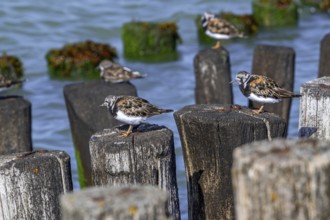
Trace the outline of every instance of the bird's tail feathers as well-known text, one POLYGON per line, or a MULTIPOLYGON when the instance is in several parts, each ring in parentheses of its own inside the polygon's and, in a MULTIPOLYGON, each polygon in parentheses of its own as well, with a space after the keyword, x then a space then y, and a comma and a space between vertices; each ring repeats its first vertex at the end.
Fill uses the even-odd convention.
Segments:
POLYGON ((161 113, 166 113, 173 112, 175 110, 169 109, 161 109, 161 113))
POLYGON ((135 78, 143 78, 147 76, 147 74, 143 74, 139 72, 135 71, 133 71, 132 74, 133 74, 135 78))

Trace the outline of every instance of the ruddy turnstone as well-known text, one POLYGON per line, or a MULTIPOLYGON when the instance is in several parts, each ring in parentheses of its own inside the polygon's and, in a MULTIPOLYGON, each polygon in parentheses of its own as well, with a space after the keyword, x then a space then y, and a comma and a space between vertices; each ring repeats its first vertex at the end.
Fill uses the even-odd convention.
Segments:
POLYGON ((220 41, 219 40, 223 39, 227 39, 240 37, 244 37, 244 34, 241 32, 234 26, 224 19, 218 18, 213 14, 208 12, 204 12, 203 17, 202 15, 201 20, 202 26, 206 34, 212 38, 216 39, 217 41, 216 45, 211 48, 216 49, 221 47, 220 41))
POLYGON ((240 71, 236 76, 235 80, 231 82, 237 82, 242 93, 249 99, 263 104, 258 110, 252 110, 258 114, 263 111, 264 104, 269 103, 277 103, 281 102, 283 98, 287 98, 300 97, 300 94, 295 94, 292 92, 278 86, 276 82, 270 78, 262 75, 258 75, 250 74, 245 71, 240 71))
POLYGON ((0 91, 6 90, 13 86, 17 85, 21 85, 24 81, 25 80, 15 79, 11 79, 7 77, 3 76, 5 75, 0 74, 0 91))
POLYGON ((172 112, 174 110, 168 109, 162 109, 150 103, 146 100, 142 98, 133 96, 118 96, 110 95, 105 98, 104 103, 100 106, 106 106, 114 118, 122 122, 129 124, 129 129, 125 132, 123 132, 121 136, 125 137, 129 136, 132 132, 133 126, 141 124, 146 118, 164 113, 172 112))
POLYGON ((101 71, 100 73, 100 77, 107 82, 117 83, 125 81, 128 81, 132 79, 145 77, 146 75, 140 73, 136 71, 132 71, 132 70, 126 67, 124 67, 118 64, 108 60, 102 60, 98 67, 101 71))

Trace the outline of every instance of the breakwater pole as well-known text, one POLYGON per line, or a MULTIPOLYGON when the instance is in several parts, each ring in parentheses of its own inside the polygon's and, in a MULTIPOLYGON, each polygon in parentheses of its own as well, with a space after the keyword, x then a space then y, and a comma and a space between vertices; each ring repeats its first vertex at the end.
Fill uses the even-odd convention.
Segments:
POLYGON ((33 151, 28 152, 4 155, 0 155, 0 217, 2 220, 23 219, 41 219, 46 220, 61 219, 59 203, 59 198, 60 194, 65 193, 72 190, 72 185, 70 165, 70 158, 64 151, 33 151))
POLYGON ((90 82, 85 82, 68 85, 64 87, 64 96, 66 104, 75 149, 75 153, 77 161, 80 186, 83 187, 92 185, 90 156, 88 143, 91 136, 98 131, 118 125, 120 123, 111 116, 106 108, 99 107, 104 101, 105 97, 109 95, 136 95, 136 89, 131 83, 122 83, 114 84, 101 81, 92 81, 90 82))
POLYGON ((275 220, 279 219, 284 220, 290 220, 297 219, 301 220, 314 219, 329 219, 330 213, 330 196, 329 192, 330 184, 330 142, 325 140, 309 139, 288 140, 282 139, 278 139, 271 142, 264 141, 247 144, 234 150, 234 159, 232 171, 233 184, 235 195, 236 220, 255 220, 260 219, 275 220))
POLYGON ((318 78, 319 77, 327 76, 330 77, 330 67, 329 63, 330 57, 330 33, 324 36, 325 37, 321 40, 320 49, 319 68, 318 78))
POLYGON ((32 149, 31 126, 31 103, 20 96, 4 96, 0 98, 0 119, 1 123, 0 130, 0 155, 22 152, 31 151, 32 149))
MULTIPOLYGON (((252 69, 252 74, 264 75, 271 78, 277 82, 279 86, 291 91, 293 90, 294 81, 295 59, 295 52, 293 48, 287 47, 267 45, 257 45, 254 50, 252 69)), ((265 110, 276 114, 285 119, 287 124, 288 124, 291 105, 291 99, 286 99, 279 103, 275 104, 265 105, 265 110)), ((249 101, 249 106, 255 108, 259 108, 261 104, 249 101)))
POLYGON ((196 82, 195 91, 195 100, 197 104, 233 104, 232 84, 230 84, 231 78, 230 63, 230 59, 229 54, 227 50, 223 48, 217 49, 206 49, 202 50, 195 56, 194 61, 194 69, 196 82))
POLYGON ((232 157, 233 150, 240 145, 263 139, 271 140, 276 137, 283 137, 286 133, 286 122, 275 114, 269 113, 255 114, 249 109, 236 105, 195 105, 187 106, 174 113, 175 119, 180 135, 183 151, 188 189, 188 211, 189 219, 205 219, 209 220, 218 219, 234 219, 234 207, 232 183, 231 177, 232 157))
POLYGON ((168 209, 173 219, 180 219, 179 202, 176 175, 175 150, 172 131, 165 127, 151 124, 140 124, 129 137, 125 138, 120 136, 120 130, 127 130, 128 126, 125 125, 118 128, 106 129, 96 133, 92 136, 89 143, 92 169, 92 179, 94 185, 110 186, 126 184, 148 184, 155 185, 169 193, 168 209))
POLYGON ((301 87, 301 92, 302 96, 300 100, 300 106, 299 129, 299 137, 310 137, 322 139, 326 139, 330 140, 330 77, 323 77, 304 83, 301 87))
POLYGON ((166 209, 168 198, 166 192, 153 186, 129 185, 124 186, 102 187, 93 187, 65 195, 61 197, 62 220, 94 220, 107 219, 124 220, 128 219, 141 220, 149 219, 158 220, 168 220, 172 219, 166 209))

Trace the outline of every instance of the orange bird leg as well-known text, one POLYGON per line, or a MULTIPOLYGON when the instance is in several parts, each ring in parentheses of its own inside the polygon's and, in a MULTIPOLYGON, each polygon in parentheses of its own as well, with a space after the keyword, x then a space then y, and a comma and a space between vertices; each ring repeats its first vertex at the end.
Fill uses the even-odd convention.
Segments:
POLYGON ((127 131, 126 132, 122 132, 120 136, 123 137, 127 137, 132 133, 133 125, 129 125, 129 127, 127 131))
POLYGON ((257 110, 252 110, 254 113, 259 114, 262 112, 263 112, 264 105, 263 105, 257 110))
POLYGON ((216 41, 218 42, 211 48, 216 49, 217 49, 221 47, 220 41, 216 41))

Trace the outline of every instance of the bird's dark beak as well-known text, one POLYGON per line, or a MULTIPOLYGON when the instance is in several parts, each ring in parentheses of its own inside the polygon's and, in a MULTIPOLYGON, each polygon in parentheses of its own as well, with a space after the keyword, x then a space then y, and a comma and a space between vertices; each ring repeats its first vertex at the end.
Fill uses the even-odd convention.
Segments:
POLYGON ((233 83, 237 82, 236 79, 230 82, 229 83, 229 84, 233 84, 233 83))
POLYGON ((106 104, 105 102, 98 107, 100 107, 107 106, 107 102, 106 104))

